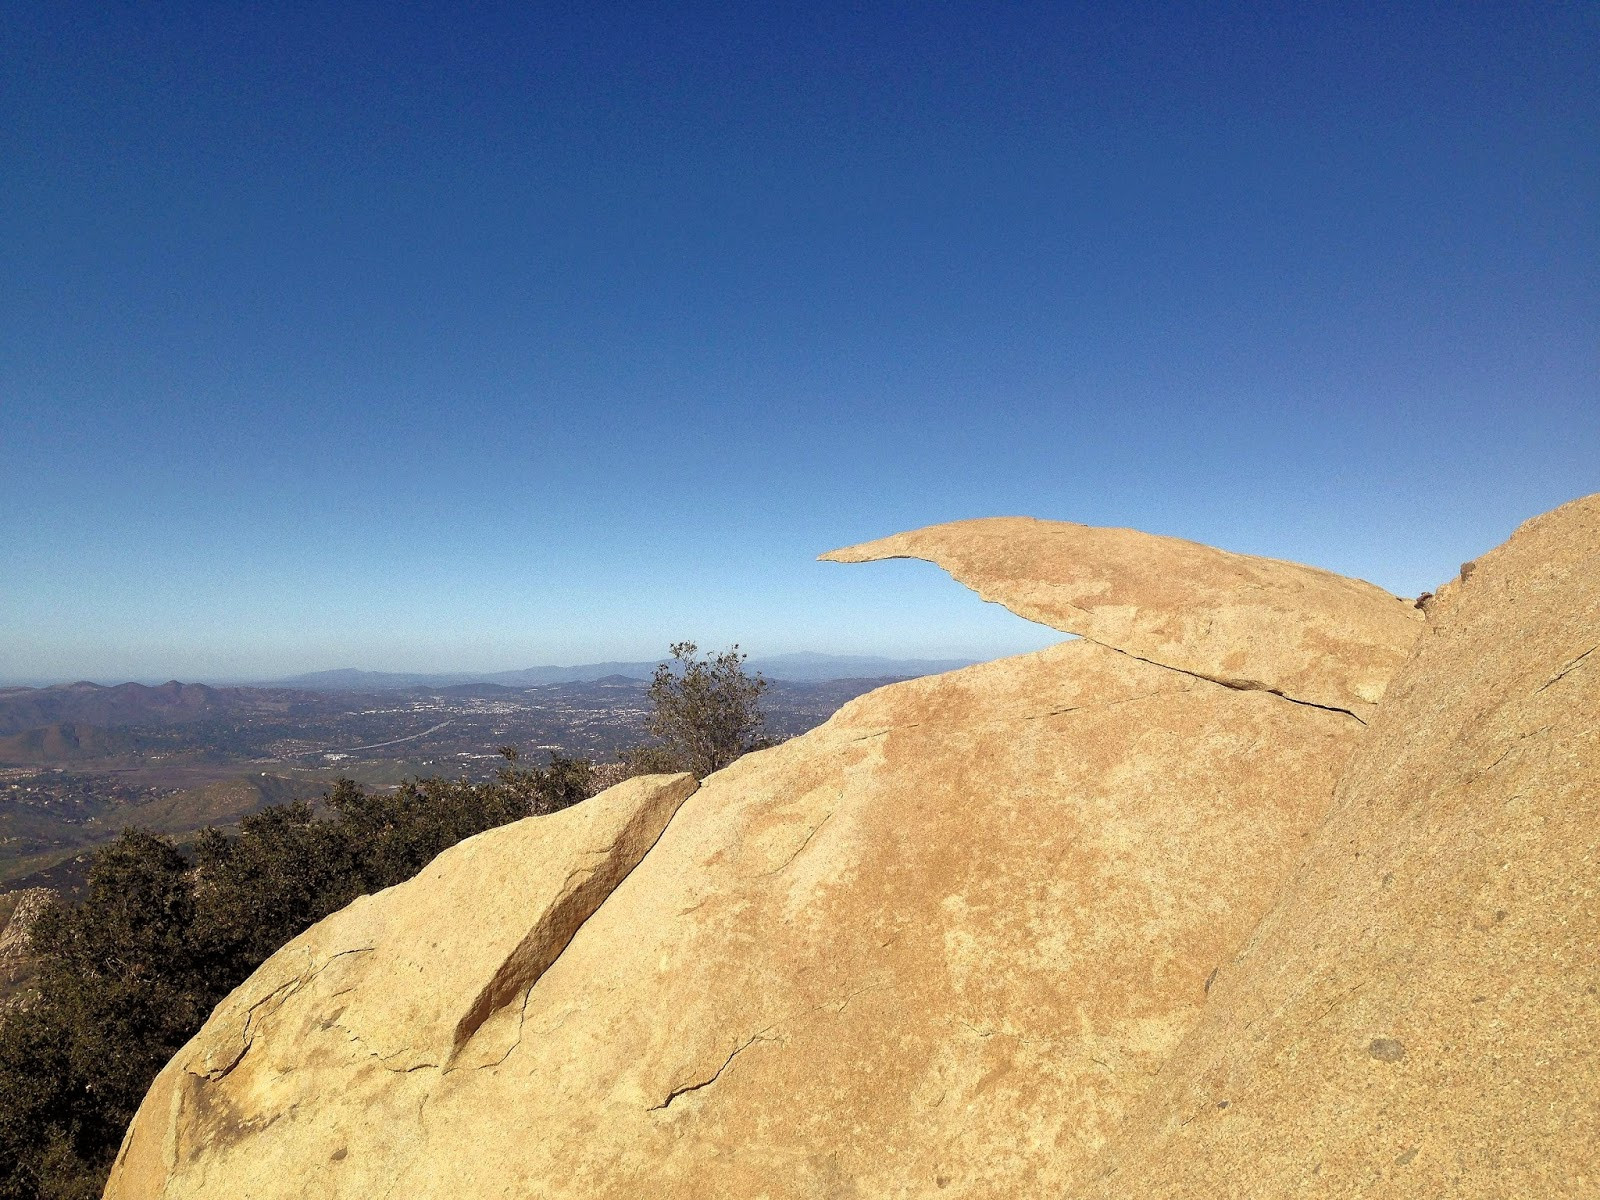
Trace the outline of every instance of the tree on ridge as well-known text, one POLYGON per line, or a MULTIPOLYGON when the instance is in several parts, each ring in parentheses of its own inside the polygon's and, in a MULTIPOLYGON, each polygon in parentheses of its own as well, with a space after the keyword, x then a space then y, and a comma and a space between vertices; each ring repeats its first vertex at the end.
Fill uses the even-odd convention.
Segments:
POLYGON ((736 644, 723 652, 700 657, 696 643, 685 641, 670 646, 672 659, 657 665, 648 693, 653 708, 646 720, 646 729, 660 744, 634 751, 627 760, 636 770, 687 770, 700 779, 728 765, 746 753, 773 744, 761 735, 766 720, 759 701, 769 682, 759 674, 748 675, 743 667, 747 657, 736 644))

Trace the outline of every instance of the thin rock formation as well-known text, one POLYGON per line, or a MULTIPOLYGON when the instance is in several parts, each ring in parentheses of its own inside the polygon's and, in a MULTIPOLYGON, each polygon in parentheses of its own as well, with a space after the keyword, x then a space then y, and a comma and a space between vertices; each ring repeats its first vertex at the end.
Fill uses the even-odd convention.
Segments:
POLYGON ((935 563, 985 598, 1024 617, 1149 661, 1238 689, 1268 691, 1295 701, 1344 711, 1365 720, 1381 700, 1388 681, 1410 651, 1423 616, 1415 607, 1368 583, 1299 564, 1237 554, 1193 542, 1128 530, 1013 517, 965 521, 936 525, 827 553, 823 559, 843 563, 914 557, 935 563))

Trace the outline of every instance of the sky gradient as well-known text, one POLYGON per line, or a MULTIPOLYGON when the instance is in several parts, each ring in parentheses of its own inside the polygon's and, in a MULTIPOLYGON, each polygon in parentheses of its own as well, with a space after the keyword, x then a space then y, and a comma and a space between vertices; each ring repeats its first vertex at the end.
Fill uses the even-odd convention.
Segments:
POLYGON ((6 5, 0 44, 0 681, 267 678, 312 669, 475 670, 658 656, 676 638, 754 650, 990 657, 1055 641, 921 564, 818 565, 822 550, 938 521, 1008 513, 1138 528, 1349 572, 1407 596, 1433 587, 1533 515, 1600 486, 1600 9, 1592 5, 803 5, 505 5, 147 6, 59 1, 6 5))

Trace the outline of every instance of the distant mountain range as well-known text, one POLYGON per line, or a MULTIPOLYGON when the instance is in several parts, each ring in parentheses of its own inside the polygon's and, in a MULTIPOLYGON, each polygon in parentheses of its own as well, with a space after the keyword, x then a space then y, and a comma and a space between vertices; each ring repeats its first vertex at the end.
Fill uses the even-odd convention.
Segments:
MULTIPOLYGON (((108 686, 85 682, 39 687, 0 687, 0 762, 69 761, 136 749, 132 741, 108 731, 132 727, 165 728, 248 716, 292 722, 305 720, 334 694, 422 690, 438 694, 565 685, 592 685, 636 688, 654 674, 656 661, 536 667, 492 673, 389 673, 350 669, 316 672, 257 686, 220 686, 172 681, 155 686, 132 682, 108 686)), ((842 681, 921 677, 970 665, 970 660, 933 660, 803 653, 748 660, 747 667, 778 683, 807 687, 842 681)))
MULTIPOLYGON (((475 673, 398 673, 343 669, 314 672, 274 681, 271 686, 324 691, 367 691, 486 684, 514 687, 593 682, 612 677, 646 680, 652 676, 658 661, 640 662, 607 662, 568 666, 539 666, 510 671, 475 673)), ((775 680, 814 682, 858 678, 911 678, 940 673, 971 665, 976 659, 937 660, 797 653, 748 659, 746 669, 775 680)))

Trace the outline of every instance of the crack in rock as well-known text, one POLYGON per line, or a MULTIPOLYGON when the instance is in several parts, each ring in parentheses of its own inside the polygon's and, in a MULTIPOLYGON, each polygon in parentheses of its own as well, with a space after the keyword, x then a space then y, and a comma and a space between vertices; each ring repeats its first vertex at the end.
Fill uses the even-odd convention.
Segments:
POLYGON ((475 997, 453 1029, 446 1067, 452 1065, 477 1033, 494 1014, 512 1005, 520 993, 523 1017, 531 990, 563 953, 583 927, 648 856, 666 832, 682 804, 700 785, 689 776, 681 777, 688 787, 678 798, 654 835, 637 853, 628 848, 630 839, 651 819, 651 805, 642 805, 606 849, 586 853, 603 856, 591 867, 576 868, 565 881, 560 895, 542 914, 475 997))
MULTIPOLYGON (((964 731, 998 725, 1011 724, 1037 720, 1083 711, 1093 711, 1139 701, 1168 693, 1159 690, 1106 700, 1094 700, 1011 716, 1005 716, 962 723, 961 727, 964 731)), ((847 744, 884 737, 892 733, 919 728, 927 722, 909 722, 902 724, 886 726, 845 739, 847 744)), ((1172 668, 1177 673, 1217 684, 1221 681, 1172 668)), ((1272 693, 1295 703, 1302 703, 1312 707, 1324 707, 1303 701, 1296 701, 1279 693, 1272 693)), ((1234 690, 1254 690, 1240 685, 1234 690)), ((1341 709, 1330 710, 1352 715, 1341 709)), ((1150 665, 1163 666, 1164 664, 1150 662, 1150 665)))
POLYGON ((1559 681, 1581 665, 1599 646, 1593 646, 1565 664, 1549 679, 1538 687, 1533 694, 1538 694, 1559 681))
POLYGON ((709 1078, 680 1086, 671 1090, 661 1103, 650 1107, 649 1111, 663 1111, 681 1096, 701 1090, 714 1084, 728 1068, 737 1056, 756 1042, 776 1040, 764 1036, 773 1028, 769 1026, 755 1034, 732 1050, 724 1061, 709 1078))
POLYGON ((1241 692, 1262 692, 1294 704, 1346 716, 1365 726, 1367 722, 1351 710, 1335 706, 1320 704, 1291 696, 1281 690, 1255 680, 1224 678, 1187 670, 1165 663, 1135 655, 1128 651, 1085 637, 1086 641, 1136 660, 1153 666, 1241 692))
POLYGON ((832 1001, 813 1006, 809 1012, 828 1011, 837 1015, 843 1013, 852 1000, 862 995, 878 991, 889 990, 892 985, 886 982, 882 982, 864 986, 853 990, 837 1001, 832 1001))
POLYGON ((280 1003, 303 988, 324 972, 334 960, 352 954, 371 952, 375 947, 356 947, 335 953, 305 973, 292 977, 264 996, 249 1005, 244 1014, 244 1026, 241 1032, 242 1044, 236 1056, 221 1066, 201 1071, 186 1068, 189 1074, 214 1082, 221 1080, 233 1071, 252 1048, 257 1012, 275 999, 280 1003))
POLYGON ((830 811, 816 826, 812 827, 800 843, 785 859, 781 864, 767 871, 760 873, 759 878, 765 878, 777 874, 792 864, 806 848, 818 832, 834 816, 834 811, 830 811))

